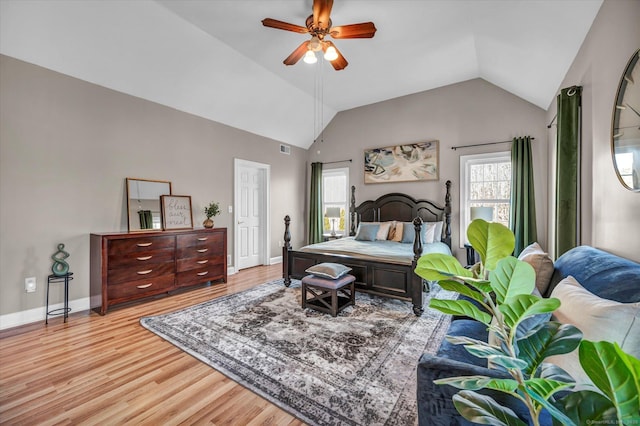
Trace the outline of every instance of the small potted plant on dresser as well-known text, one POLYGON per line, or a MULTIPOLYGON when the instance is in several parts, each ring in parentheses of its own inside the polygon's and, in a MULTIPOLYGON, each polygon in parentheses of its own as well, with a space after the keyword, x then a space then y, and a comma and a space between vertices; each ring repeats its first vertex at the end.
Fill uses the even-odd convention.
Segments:
POLYGON ((220 214, 220 212, 219 203, 215 202, 211 202, 209 205, 204 208, 204 212, 207 218, 206 219, 203 223, 204 228, 213 228, 214 226, 214 222, 211 218, 220 214))

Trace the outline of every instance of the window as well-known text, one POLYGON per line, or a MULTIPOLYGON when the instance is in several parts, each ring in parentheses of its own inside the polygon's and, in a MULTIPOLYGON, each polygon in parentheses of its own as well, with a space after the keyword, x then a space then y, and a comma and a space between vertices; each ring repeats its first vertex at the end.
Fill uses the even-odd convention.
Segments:
POLYGON ((460 247, 467 243, 466 231, 471 219, 470 207, 493 207, 493 221, 509 227, 511 185, 511 166, 510 151, 494 153, 460 156, 460 180, 461 184, 460 203, 460 247))
POLYGON ((333 169, 323 170, 323 205, 324 227, 323 232, 329 234, 334 230, 337 235, 345 235, 348 224, 349 193, 348 188, 349 184, 348 180, 349 172, 349 168, 342 168, 338 169, 333 169), (328 217, 327 212, 331 213, 332 211, 336 211, 335 217, 328 217))

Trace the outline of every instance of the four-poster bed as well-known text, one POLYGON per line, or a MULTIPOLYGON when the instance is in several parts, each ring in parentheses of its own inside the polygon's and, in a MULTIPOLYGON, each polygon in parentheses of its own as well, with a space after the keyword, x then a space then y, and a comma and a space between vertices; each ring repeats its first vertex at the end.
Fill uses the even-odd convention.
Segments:
MULTIPOLYGON (((349 241, 336 240, 338 250, 332 250, 331 245, 334 241, 304 247, 294 251, 291 246, 290 219, 288 215, 284 218, 285 224, 283 255, 283 276, 286 286, 290 285, 292 278, 299 279, 308 274, 304 271, 316 264, 326 262, 339 263, 352 268, 351 274, 356 277, 356 290, 412 302, 414 313, 419 317, 423 312, 423 286, 422 279, 414 273, 418 259, 425 252, 435 251, 442 252, 443 248, 450 252, 451 244, 451 200, 450 191, 451 181, 447 181, 445 185, 446 191, 443 205, 429 200, 417 200, 407 194, 393 193, 384 195, 375 200, 368 200, 356 206, 355 202, 355 187, 352 186, 350 209, 351 224, 349 236, 353 238, 356 234, 357 224, 366 223, 402 222, 408 225, 412 223, 416 233, 410 250, 405 256, 387 258, 370 255, 377 249, 367 250, 361 255, 352 252, 340 251, 349 241), (422 238, 418 238, 422 233, 422 227, 429 223, 442 222, 442 231, 434 243, 423 244, 422 238)), ((401 247, 409 245, 405 243, 382 241, 382 245, 401 247)), ((354 241, 361 249, 366 242, 354 241)))

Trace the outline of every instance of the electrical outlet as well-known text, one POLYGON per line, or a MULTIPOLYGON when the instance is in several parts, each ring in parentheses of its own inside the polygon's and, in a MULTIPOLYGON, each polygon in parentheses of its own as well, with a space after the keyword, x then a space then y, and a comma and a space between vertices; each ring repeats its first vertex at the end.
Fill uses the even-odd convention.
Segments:
POLYGON ((233 207, 234 206, 230 205, 228 207, 228 213, 233 213, 233 207))
POLYGON ((25 278, 25 291, 29 293, 35 292, 36 290, 36 277, 27 277, 29 278, 25 278))

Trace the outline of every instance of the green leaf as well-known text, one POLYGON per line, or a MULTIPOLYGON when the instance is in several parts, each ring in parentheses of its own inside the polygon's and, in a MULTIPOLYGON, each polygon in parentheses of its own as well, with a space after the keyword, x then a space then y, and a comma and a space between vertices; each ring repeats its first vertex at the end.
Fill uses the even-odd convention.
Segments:
POLYGON ((498 304, 504 303, 506 299, 522 294, 531 295, 535 285, 535 270, 527 263, 519 260, 514 257, 509 256, 499 261, 495 270, 491 271, 490 276, 491 285, 496 295, 496 299, 498 304))
POLYGON ((532 376, 540 364, 549 356, 569 353, 579 346, 582 336, 582 332, 574 326, 569 324, 562 324, 552 321, 541 324, 541 325, 516 342, 519 351, 518 355, 520 359, 527 361, 528 365, 525 373, 532 376))
POLYGON ((595 425, 600 424, 616 424, 617 420, 616 410, 611 401, 606 397, 598 392, 587 390, 572 392, 560 400, 552 404, 555 407, 577 424, 587 424, 587 420, 591 424, 595 425))
POLYGON ((462 376, 439 379, 434 381, 435 384, 440 385, 449 385, 459 389, 470 390, 478 390, 484 388, 486 384, 490 382, 492 379, 488 377, 475 375, 476 376, 462 376))
POLYGON ((458 277, 463 281, 474 288, 484 293, 489 293, 494 292, 490 282, 484 279, 469 277, 458 277))
POLYGON ((478 424, 498 426, 528 426, 524 422, 520 420, 512 410, 499 404, 489 396, 483 395, 470 391, 462 391, 452 397, 454 405, 460 414, 467 420, 478 424))
POLYGON ((479 358, 488 358, 492 356, 509 356, 503 352, 500 348, 494 346, 490 346, 490 345, 486 343, 481 344, 474 344, 466 345, 465 348, 468 352, 475 356, 479 358))
POLYGON ((470 302, 466 300, 431 299, 429 305, 430 308, 436 309, 446 314, 467 316, 488 325, 490 323, 492 316, 485 312, 483 312, 477 307, 470 302))
POLYGON ((499 365, 507 369, 513 369, 524 370, 527 366, 526 361, 516 358, 511 357, 506 355, 491 355, 486 357, 490 363, 494 365, 499 365))
POLYGON ((438 281, 456 276, 470 277, 472 276, 472 272, 462 266, 456 258, 452 256, 439 253, 430 253, 419 257, 415 273, 425 279, 431 281, 438 281))
POLYGON ((579 350, 580 363, 582 367, 597 388, 601 390, 613 403, 617 410, 618 421, 622 424, 623 420, 637 419, 640 412, 640 403, 638 393, 639 385, 632 370, 628 366, 633 363, 617 344, 603 341, 599 342, 594 342, 583 340, 580 345, 579 350))
POLYGON ((506 393, 515 395, 515 392, 518 387, 518 382, 513 379, 493 379, 486 383, 484 387, 487 389, 491 389, 506 393))
POLYGON ((555 298, 542 298, 529 294, 521 294, 509 298, 499 306, 500 312, 504 315, 505 323, 509 328, 513 329, 517 327, 519 323, 528 317, 539 314, 553 312, 560 306, 560 301, 555 298))
POLYGON ((449 335, 445 336, 446 340, 452 344, 459 345, 488 345, 488 343, 483 341, 464 336, 452 336, 449 335))
POLYGON ((489 223, 481 219, 475 219, 469 226, 467 230, 467 236, 468 240, 480 257, 485 269, 490 270, 494 270, 499 260, 512 254, 515 247, 515 238, 513 233, 510 229, 499 223, 493 222, 489 223))
POLYGON ((483 294, 473 289, 468 286, 457 281, 451 280, 442 280, 438 283, 443 289, 456 292, 471 298, 475 300, 480 302, 484 302, 484 298, 483 294))
POLYGON ((547 400, 554 394, 559 391, 573 386, 573 384, 549 379, 539 378, 534 378, 525 380, 525 386, 532 390, 538 395, 540 395, 543 399, 547 400))
POLYGON ((547 410, 553 417, 561 422, 565 426, 576 426, 576 424, 560 410, 544 398, 537 393, 536 391, 529 387, 525 387, 525 392, 535 401, 547 410))

